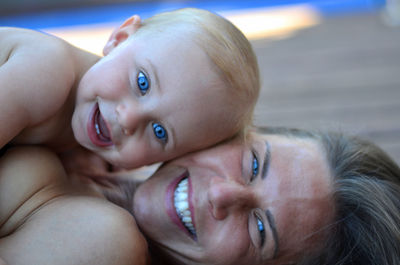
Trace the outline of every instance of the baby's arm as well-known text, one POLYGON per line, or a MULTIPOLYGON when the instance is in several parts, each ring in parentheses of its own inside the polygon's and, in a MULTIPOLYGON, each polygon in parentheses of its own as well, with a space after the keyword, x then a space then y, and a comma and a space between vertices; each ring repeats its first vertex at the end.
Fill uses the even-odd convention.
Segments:
POLYGON ((26 128, 32 126, 39 124, 53 115, 65 101, 68 94, 75 81, 73 61, 68 44, 60 39, 34 31, 14 28, 0 28, 0 144, 0 148, 9 142, 26 128))

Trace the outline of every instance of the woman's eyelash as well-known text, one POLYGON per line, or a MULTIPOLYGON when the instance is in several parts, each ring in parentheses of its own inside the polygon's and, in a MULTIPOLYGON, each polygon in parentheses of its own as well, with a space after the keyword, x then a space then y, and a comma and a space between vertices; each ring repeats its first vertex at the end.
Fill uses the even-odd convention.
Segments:
POLYGON ((257 229, 260 235, 260 245, 262 248, 265 242, 265 229, 264 224, 261 219, 257 216, 256 215, 257 225, 257 229))

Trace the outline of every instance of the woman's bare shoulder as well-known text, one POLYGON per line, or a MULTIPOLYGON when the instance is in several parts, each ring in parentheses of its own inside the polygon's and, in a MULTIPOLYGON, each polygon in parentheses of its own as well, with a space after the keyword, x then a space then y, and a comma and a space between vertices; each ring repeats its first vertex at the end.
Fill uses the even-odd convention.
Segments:
MULTIPOLYGON (((65 171, 58 156, 47 148, 39 146, 21 146, 17 147, 10 147, 0 158, 0 180, 3 184, 10 182, 18 182, 20 189, 25 186, 35 189, 44 185, 56 179, 65 179, 66 175, 65 171), (23 180, 26 180, 26 184, 23 180)), ((1 185, 0 189, 4 189, 1 185)))
POLYGON ((111 203, 100 196, 95 196, 89 191, 85 193, 85 186, 79 187, 68 185, 70 179, 66 175, 58 157, 46 149, 38 147, 22 147, 9 150, 0 158, 0 195, 1 205, 0 214, 3 218, 0 227, 0 256, 9 264, 91 264, 95 265, 110 264, 147 264, 148 258, 147 244, 134 219, 127 211, 111 203), (18 214, 22 215, 23 226, 16 216, 18 214), (11 220, 14 226, 7 225, 11 220))
POLYGON ((124 210, 101 199, 82 196, 64 196, 46 205, 25 221, 24 225, 0 241, 0 256, 9 264, 47 264, 70 265, 84 264, 103 265, 115 264, 124 265, 144 265, 149 264, 147 245, 146 241, 140 232, 133 218, 124 210))
MULTIPOLYGON (((46 247, 38 249, 36 253, 43 253, 43 255, 47 255, 49 249, 54 242, 63 241, 63 250, 59 249, 52 251, 52 257, 59 251, 58 257, 53 260, 53 264, 80 264, 107 265, 111 264, 128 265, 142 265, 149 264, 148 247, 147 242, 138 227, 133 217, 125 210, 101 198, 85 196, 71 196, 62 198, 48 206, 46 210, 42 212, 41 218, 34 220, 33 227, 43 227, 42 231, 49 231, 48 235, 44 237, 43 233, 36 235, 35 238, 41 238, 41 242, 47 237, 46 247), (66 253, 70 257, 69 261, 63 261, 62 257, 66 257, 66 253), (56 220, 58 224, 52 229, 56 220)), ((20 238, 26 239, 26 235, 20 238)))
POLYGON ((100 259, 94 264, 110 264, 129 265, 133 264, 138 265, 142 265, 149 264, 149 255, 147 242, 143 235, 140 231, 132 215, 125 210, 111 203, 107 202, 103 209, 99 209, 98 214, 98 218, 99 222, 96 226, 98 230, 98 240, 94 242, 94 249, 96 249, 103 244, 107 244, 107 248, 105 248, 100 259))
POLYGON ((47 192, 48 188, 65 179, 66 175, 64 170, 60 162, 56 156, 44 148, 36 147, 17 147, 8 149, 0 158, 0 236, 3 236, 16 228, 19 224, 30 212, 35 210, 35 207, 39 207, 47 198, 43 194, 47 194, 50 199, 53 195, 47 192))

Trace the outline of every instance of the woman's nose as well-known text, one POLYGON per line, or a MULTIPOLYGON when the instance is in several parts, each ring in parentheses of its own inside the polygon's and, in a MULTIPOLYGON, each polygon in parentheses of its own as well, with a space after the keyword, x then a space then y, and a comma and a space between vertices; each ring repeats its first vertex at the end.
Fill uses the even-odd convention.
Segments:
POLYGON ((124 133, 124 134, 129 135, 133 134, 138 128, 143 121, 144 115, 144 113, 137 106, 136 108, 134 104, 124 104, 120 103, 116 108, 117 115, 118 121, 124 133))
POLYGON ((254 207, 255 197, 252 193, 250 187, 241 183, 235 181, 229 180, 224 179, 219 177, 212 178, 208 192, 208 199, 211 206, 212 215, 217 219, 221 220, 227 217, 231 213, 235 211, 239 211, 247 209, 254 207))

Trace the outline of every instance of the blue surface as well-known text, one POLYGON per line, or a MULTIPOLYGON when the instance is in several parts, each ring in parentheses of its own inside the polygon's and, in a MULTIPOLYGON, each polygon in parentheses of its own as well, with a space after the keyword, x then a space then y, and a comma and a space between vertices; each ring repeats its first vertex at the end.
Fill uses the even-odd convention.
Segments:
POLYGON ((139 14, 143 19, 157 13, 168 10, 185 7, 194 7, 201 8, 217 12, 228 11, 251 8, 274 7, 291 5, 296 4, 309 4, 316 8, 322 15, 327 16, 348 13, 373 11, 380 8, 385 5, 385 0, 302 0, 263 0, 232 1, 224 0, 214 1, 204 0, 202 1, 196 0, 190 1, 180 1, 179 3, 159 2, 116 4, 86 8, 55 10, 46 12, 0 17, 0 26, 10 26, 36 29, 54 27, 58 27, 111 22, 119 23, 134 14, 139 14))

